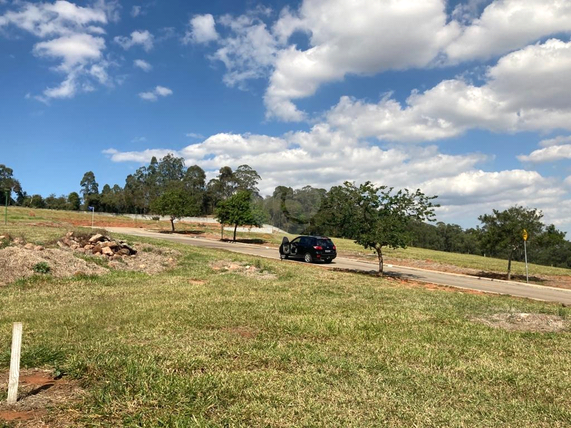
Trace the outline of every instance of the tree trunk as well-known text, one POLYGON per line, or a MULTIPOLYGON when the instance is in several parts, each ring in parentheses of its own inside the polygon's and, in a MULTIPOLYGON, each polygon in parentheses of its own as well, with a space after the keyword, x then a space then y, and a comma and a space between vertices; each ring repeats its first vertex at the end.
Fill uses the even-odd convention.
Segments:
POLYGON ((170 218, 171 224, 171 232, 175 233, 173 232, 175 232, 174 219, 173 217, 170 218))
POLYGON ((513 250, 511 251, 510 251, 508 259, 507 277, 508 282, 510 279, 511 281, 511 266, 513 250))
POLYGON ((238 225, 236 224, 234 229, 233 240, 235 243, 236 241, 236 234, 238 225))
POLYGON ((224 238, 224 224, 221 223, 221 240, 225 239, 224 238))
POLYGON ((384 270, 384 261, 382 252, 382 248, 376 248, 377 253, 378 257, 379 270, 377 274, 382 275, 384 270))

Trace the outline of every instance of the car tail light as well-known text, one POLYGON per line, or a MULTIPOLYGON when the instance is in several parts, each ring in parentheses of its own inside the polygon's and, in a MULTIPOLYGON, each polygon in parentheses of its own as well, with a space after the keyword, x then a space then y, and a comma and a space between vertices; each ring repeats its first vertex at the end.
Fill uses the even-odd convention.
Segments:
POLYGON ((334 250, 336 250, 336 246, 334 244, 333 249, 334 250))
POLYGON ((322 246, 314 246, 313 248, 316 250, 323 250, 322 246))

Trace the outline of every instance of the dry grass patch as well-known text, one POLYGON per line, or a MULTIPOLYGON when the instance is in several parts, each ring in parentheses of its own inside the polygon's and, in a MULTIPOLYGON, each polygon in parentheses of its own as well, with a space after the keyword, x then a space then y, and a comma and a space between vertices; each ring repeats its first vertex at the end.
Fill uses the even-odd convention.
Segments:
POLYGON ((497 313, 487 317, 473 318, 472 320, 486 325, 491 327, 498 328, 510 331, 531 332, 560 332, 566 330, 570 324, 563 317, 556 315, 533 313, 497 313))
POLYGON ((253 277, 258 279, 271 280, 277 279, 278 276, 266 270, 258 260, 258 265, 230 261, 218 260, 220 261, 213 262, 209 265, 213 270, 222 273, 235 273, 250 277, 253 277))

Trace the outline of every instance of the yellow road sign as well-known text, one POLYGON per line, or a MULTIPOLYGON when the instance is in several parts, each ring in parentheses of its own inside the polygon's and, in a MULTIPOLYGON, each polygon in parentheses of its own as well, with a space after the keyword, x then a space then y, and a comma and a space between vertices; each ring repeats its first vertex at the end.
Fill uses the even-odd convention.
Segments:
POLYGON ((528 237, 528 234, 526 230, 524 229, 523 228, 522 234, 524 241, 527 241, 528 237))

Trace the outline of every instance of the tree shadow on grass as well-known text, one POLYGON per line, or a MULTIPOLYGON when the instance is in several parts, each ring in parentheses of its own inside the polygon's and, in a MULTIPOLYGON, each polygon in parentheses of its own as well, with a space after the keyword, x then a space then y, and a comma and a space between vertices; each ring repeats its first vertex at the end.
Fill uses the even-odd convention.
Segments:
MULTIPOLYGON (((486 278, 494 280, 507 280, 507 274, 503 273, 492 272, 480 271, 481 272, 472 273, 468 275, 482 278, 486 278)), ((526 282, 526 276, 522 274, 512 274, 511 281, 520 282, 526 282)), ((545 279, 534 276, 529 276, 529 281, 535 283, 543 283, 547 281, 545 279)))
POLYGON ((204 231, 200 230, 183 230, 179 231, 175 230, 174 232, 170 230, 161 230, 158 232, 165 234, 172 234, 191 235, 200 235, 205 233, 204 231))
POLYGON ((227 242, 232 243, 236 242, 239 243, 256 244, 260 245, 265 244, 268 242, 264 240, 259 238, 239 238, 235 241, 231 239, 225 238, 220 240, 223 242, 227 242))
POLYGON ((375 277, 388 279, 409 280, 414 280, 419 278, 413 274, 404 273, 390 272, 386 271, 380 275, 377 270, 372 270, 366 271, 357 269, 341 268, 335 268, 330 269, 337 272, 342 272, 356 274, 369 277, 375 277))

